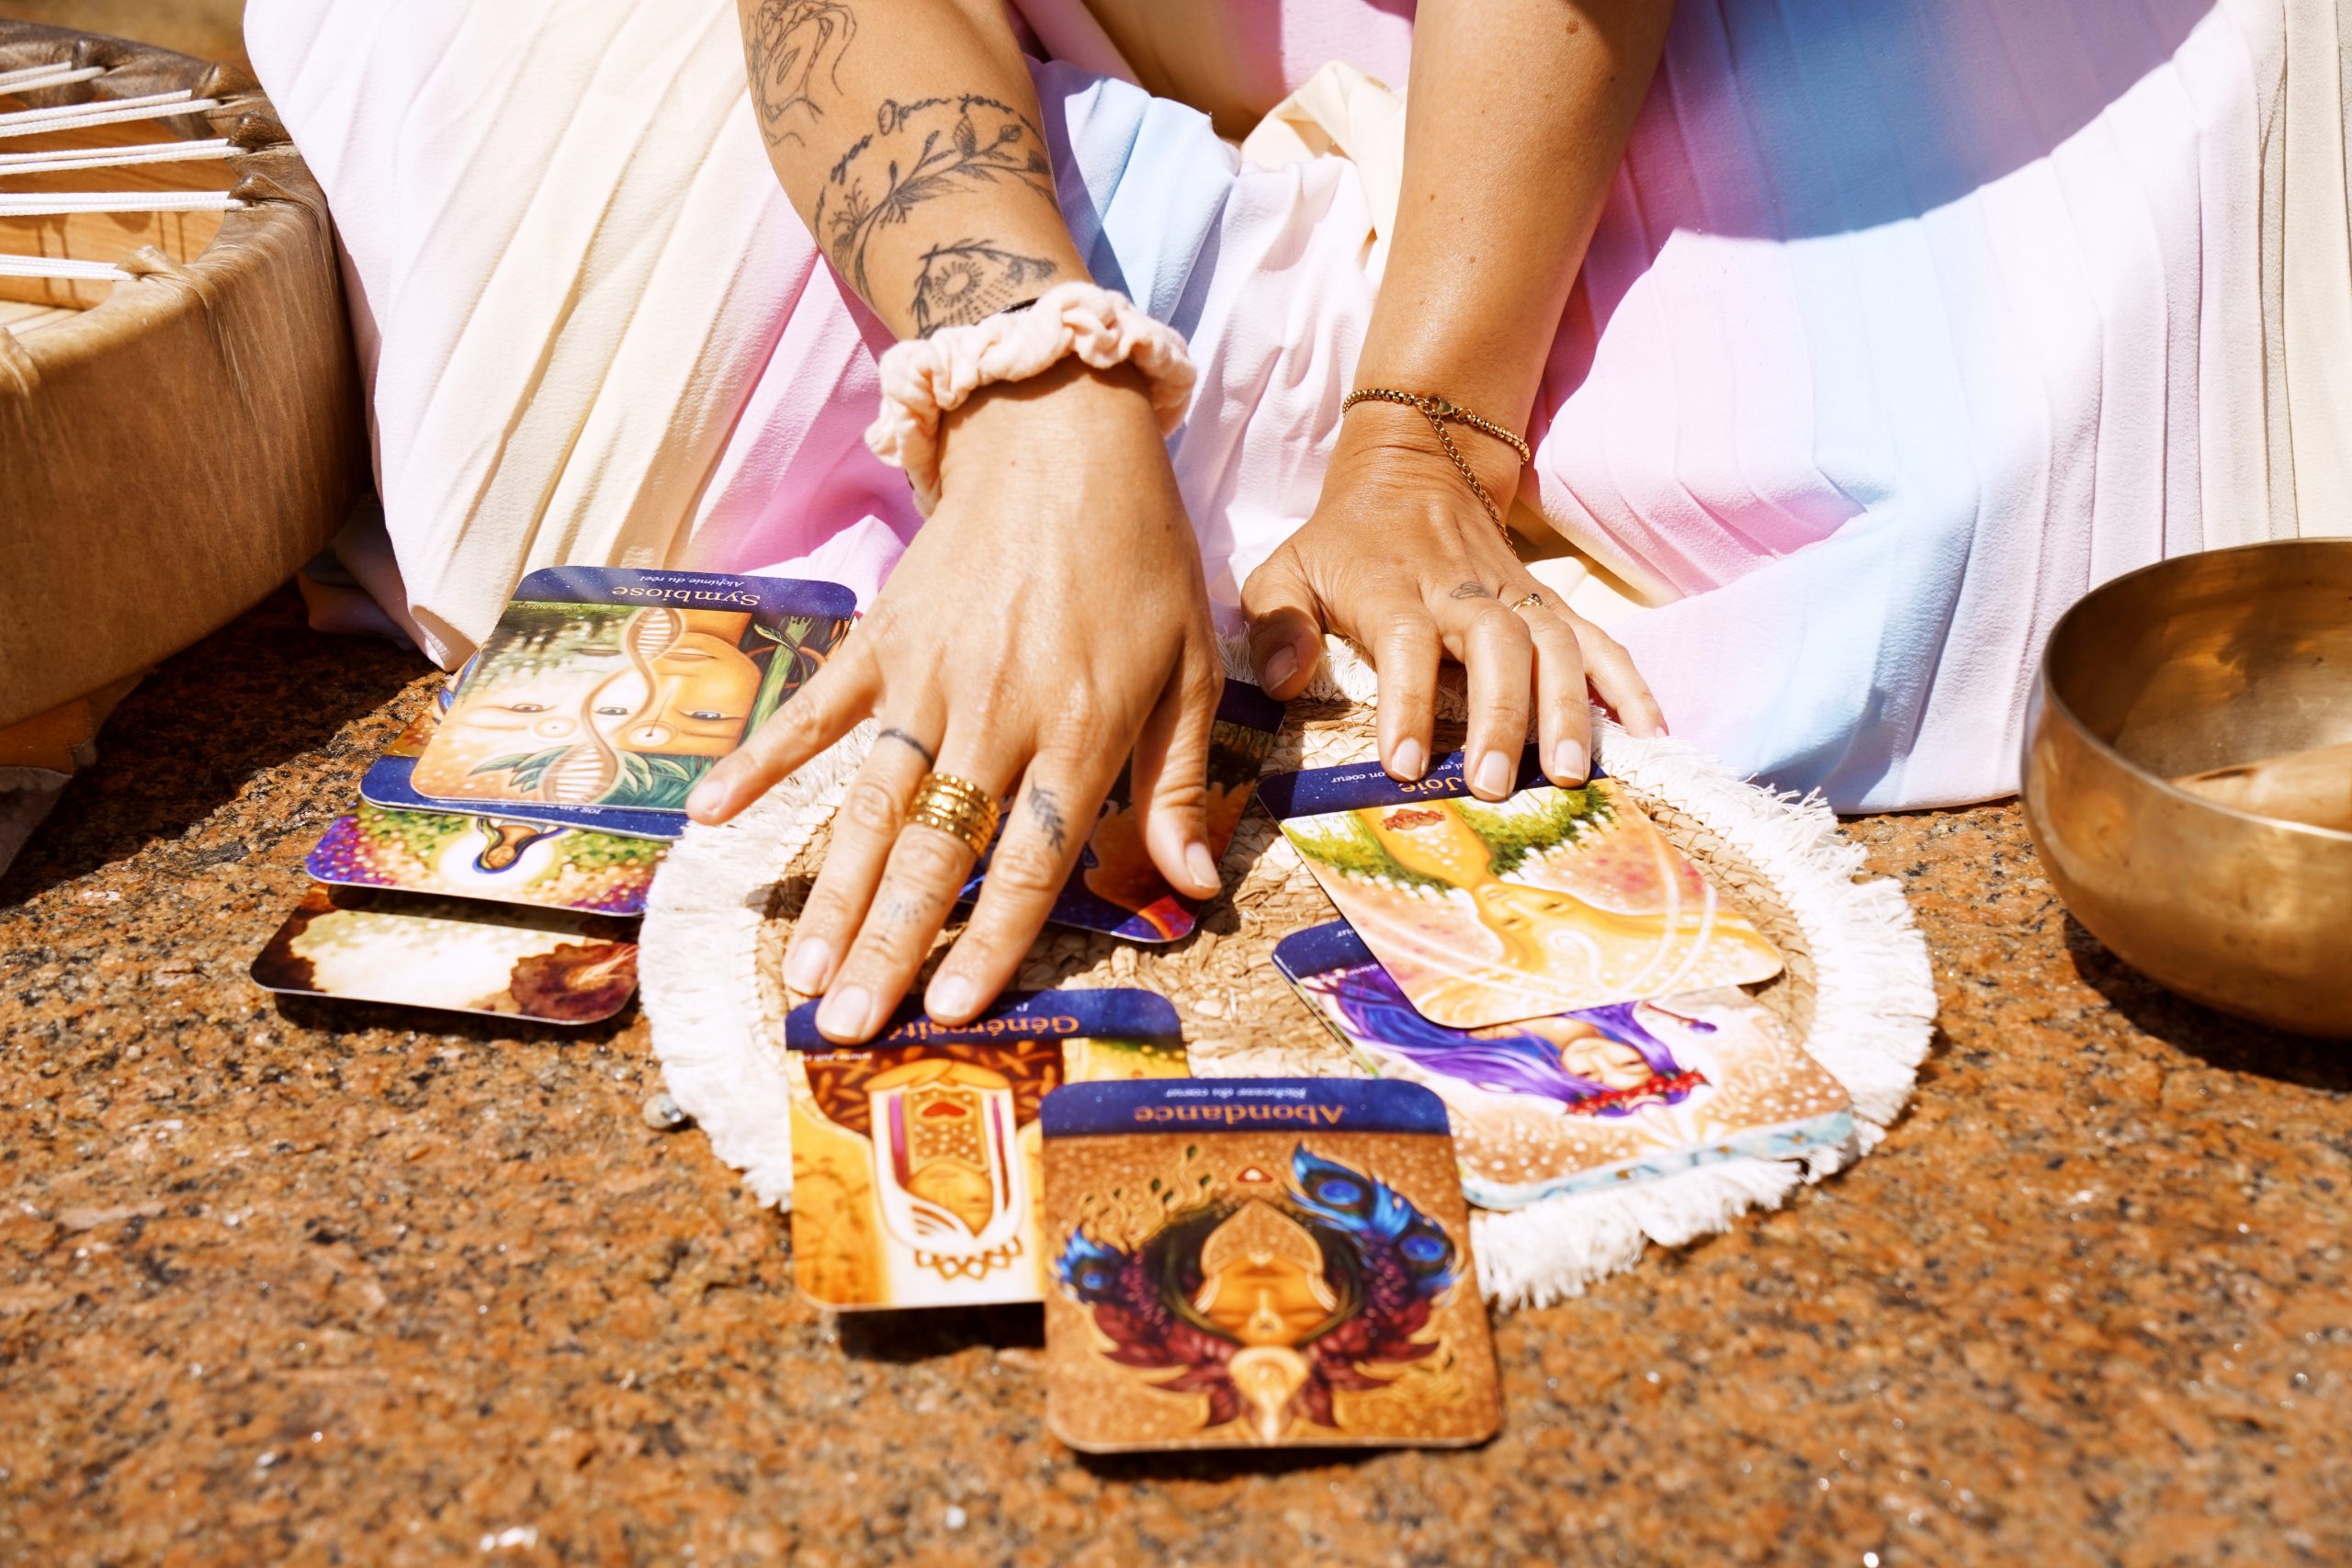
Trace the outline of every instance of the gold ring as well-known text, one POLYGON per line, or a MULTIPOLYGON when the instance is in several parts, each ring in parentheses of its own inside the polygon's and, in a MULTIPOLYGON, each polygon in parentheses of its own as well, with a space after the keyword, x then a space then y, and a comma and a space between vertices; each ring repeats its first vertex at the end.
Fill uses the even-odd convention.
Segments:
POLYGON ((1001 808, 992 794, 972 782, 949 773, 934 772, 926 776, 915 793, 906 818, 908 825, 922 825, 946 833, 967 844, 976 857, 985 852, 995 832, 1001 808))
POLYGON ((1508 607, 1515 612, 1532 605, 1542 605, 1546 602, 1540 592, 1531 592, 1508 607))

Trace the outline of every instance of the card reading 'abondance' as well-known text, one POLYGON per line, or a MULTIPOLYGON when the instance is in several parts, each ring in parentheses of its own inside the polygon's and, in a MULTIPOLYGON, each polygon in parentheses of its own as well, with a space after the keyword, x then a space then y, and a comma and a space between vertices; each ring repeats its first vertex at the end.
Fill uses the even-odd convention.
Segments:
POLYGON ((636 987, 638 950, 629 923, 574 911, 520 908, 364 887, 314 886, 250 966, 253 979, 272 991, 406 1005, 565 1024, 595 1022, 618 1011, 636 987))
POLYGON ((389 810, 362 801, 356 813, 337 818, 308 856, 305 867, 316 881, 579 910, 621 917, 642 915, 648 889, 666 847, 659 841, 488 816, 389 810))
POLYGON ((489 810, 501 804, 681 813, 693 784, 806 682, 847 632, 855 606, 852 592, 835 583, 683 571, 561 567, 525 577, 489 638, 455 683, 450 704, 412 772, 413 788, 445 809, 489 810))
POLYGON ((1418 1010, 1433 1022, 1462 1029, 1766 979, 1782 967, 1778 951, 1657 829, 1617 780, 1597 777, 1579 789, 1542 784, 1532 750, 1522 762, 1519 790, 1500 804, 1469 797, 1458 751, 1414 784, 1390 780, 1375 761, 1267 777, 1259 794, 1330 897, 1418 1010))
POLYGON ((1089 1453, 1155 1449, 1465 1445, 1487 1438, 1500 1424, 1496 1368, 1443 1104, 1419 1086, 1387 1080, 1221 1078, 1067 1087, 1046 1100, 1043 1114, 1046 1234, 1055 1280, 1046 1303, 1049 1427, 1066 1444, 1089 1453))
POLYGON ((1178 1017, 1166 998, 1136 989, 1094 989, 1009 994, 989 1012, 964 1026, 942 1026, 918 1014, 905 1017, 866 1046, 836 1047, 816 1032, 814 1002, 794 1009, 786 1021, 794 1180, 791 1228, 797 1285, 813 1300, 837 1309, 932 1307, 1040 1300, 1046 1281, 1039 1226, 1038 1105, 1064 1082, 1182 1077, 1187 1072, 1178 1017))
MULTIPOLYGON (((1132 759, 1124 766, 1101 808, 1080 861, 1047 917, 1055 923, 1145 942, 1162 943, 1181 941, 1195 929, 1202 901, 1180 894, 1162 878, 1145 848, 1142 819, 1133 807, 1132 759)), ((1272 749, 1286 709, 1253 684, 1227 681, 1213 725, 1208 759, 1207 832, 1210 853, 1220 863, 1249 804, 1265 761, 1272 749)), ((988 870, 985 857, 961 895, 967 901, 978 897, 988 870)))
POLYGON ((1791 1041, 1772 1012, 1735 987, 1660 999, 1621 1003, 1468 1031, 1434 1024, 1419 1012, 1350 925, 1334 922, 1294 933, 1275 945, 1274 963, 1364 1069, 1428 1087, 1447 1103, 1466 1197, 1484 1209, 1508 1210, 1562 1194, 1611 1190, 1734 1157, 1784 1159, 1850 1145, 1855 1135, 1849 1098, 1838 1080, 1791 1041))

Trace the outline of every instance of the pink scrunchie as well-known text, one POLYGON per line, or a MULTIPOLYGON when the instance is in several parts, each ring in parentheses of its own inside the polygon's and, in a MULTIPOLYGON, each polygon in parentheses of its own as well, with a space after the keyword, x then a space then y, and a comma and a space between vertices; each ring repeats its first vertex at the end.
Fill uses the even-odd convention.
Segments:
POLYGON ((878 361, 883 401, 877 417, 865 433, 865 442, 880 459, 907 472, 919 510, 927 517, 939 501, 938 434, 940 421, 985 385, 1031 378, 1071 355, 1098 370, 1130 362, 1143 374, 1162 435, 1172 433, 1184 412, 1197 375, 1182 336, 1153 319, 1119 293, 1083 281, 1055 285, 1026 309, 896 344, 878 361))

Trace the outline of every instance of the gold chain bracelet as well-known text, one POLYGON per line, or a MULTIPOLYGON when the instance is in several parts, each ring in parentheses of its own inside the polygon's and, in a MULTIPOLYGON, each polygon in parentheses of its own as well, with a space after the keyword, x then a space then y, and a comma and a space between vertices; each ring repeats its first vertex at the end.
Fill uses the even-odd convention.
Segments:
POLYGON ((1493 498, 1445 429, 1447 423, 1460 423, 1511 447, 1522 465, 1532 461, 1532 453, 1526 442, 1514 433, 1442 398, 1388 389, 1360 389, 1349 393, 1342 402, 1342 414, 1363 400, 1380 400, 1415 408, 1428 420, 1443 450, 1470 488, 1508 545, 1511 544, 1510 531, 1493 498))

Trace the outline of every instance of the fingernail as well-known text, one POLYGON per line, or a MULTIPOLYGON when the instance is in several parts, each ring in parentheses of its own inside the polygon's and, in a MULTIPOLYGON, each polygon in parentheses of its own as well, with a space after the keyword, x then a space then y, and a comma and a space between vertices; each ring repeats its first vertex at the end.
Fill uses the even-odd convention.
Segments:
POLYGON ((975 989, 972 982, 960 975, 942 974, 935 976, 929 989, 929 1010, 936 1017, 951 1021, 962 1019, 971 1011, 975 989))
POLYGON ((818 1019, 821 1033, 835 1039, 864 1040, 872 1031, 873 995, 865 987, 854 986, 830 993, 820 1005, 818 1019))
POLYGON ((1264 675, 1267 690, 1279 689, 1288 682, 1296 671, 1299 662, 1297 654, 1292 648, 1285 646, 1272 654, 1267 661, 1264 675))
POLYGON ((1396 776, 1407 781, 1418 781, 1425 771, 1425 751, 1422 744, 1416 739, 1408 739, 1397 744, 1391 755, 1390 771, 1396 776))
POLYGON ((830 977, 833 958, 832 948, 824 939, 811 936, 794 943, 787 955, 786 976, 788 986, 795 990, 812 994, 822 990, 830 977))
POLYGON ((707 776, 691 790, 686 802, 687 813, 698 820, 710 821, 725 817, 732 792, 728 781, 717 773, 707 776))
POLYGON ((1589 775, 1589 754, 1585 744, 1573 740, 1563 740, 1555 750, 1554 773, 1558 778, 1577 784, 1587 782, 1589 775))
POLYGON ((1511 778, 1511 770, 1509 758, 1502 750, 1487 750, 1478 762, 1474 783, 1476 790, 1481 795, 1498 799, 1509 793, 1511 778))
POLYGON ((1205 843, 1195 841, 1188 846, 1186 852, 1186 865, 1197 886, 1207 889, 1216 889, 1219 883, 1216 863, 1205 843))

